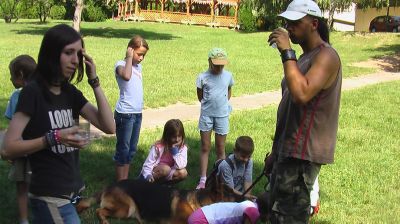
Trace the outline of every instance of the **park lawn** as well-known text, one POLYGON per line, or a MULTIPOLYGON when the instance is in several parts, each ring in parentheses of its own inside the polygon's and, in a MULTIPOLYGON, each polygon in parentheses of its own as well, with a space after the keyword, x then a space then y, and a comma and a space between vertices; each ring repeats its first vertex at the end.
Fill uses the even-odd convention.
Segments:
MULTIPOLYGON (((400 86, 400 81, 374 85, 355 90, 343 92, 342 98, 337 146, 334 164, 325 166, 321 169, 320 181, 321 195, 321 209, 319 214, 313 219, 312 223, 400 223, 400 180, 397 173, 400 168, 399 136, 400 126, 400 114, 398 110, 400 86)), ((275 124, 277 105, 273 105, 255 110, 233 112, 231 119, 231 130, 228 136, 226 149, 227 153, 231 152, 235 139, 241 135, 249 135, 255 140, 255 150, 253 157, 255 164, 253 175, 254 179, 261 173, 265 153, 270 151, 275 124)), ((112 159, 115 146, 115 137, 93 141, 87 150, 82 150, 81 159, 81 172, 88 188, 83 194, 90 195, 114 181, 114 166, 112 159)), ((15 186, 6 178, 10 166, 4 161, 0 161, 0 197, 3 202, 0 206, 2 213, 0 217, 0 223, 16 223, 15 186)), ((199 153, 199 136, 196 126, 196 122, 185 122, 186 136, 186 141, 189 147, 188 179, 177 186, 181 188, 194 189, 198 181, 199 153)), ((162 129, 158 128, 151 130, 143 130, 140 137, 139 151, 136 155, 131 168, 130 178, 135 178, 139 173, 152 142, 161 137, 162 129)), ((82 215, 83 223, 97 223, 93 207, 82 215)), ((256 194, 261 193, 266 182, 265 177, 252 191, 256 194)), ((124 220, 112 220, 112 223, 132 223, 124 220)), ((211 154, 210 161, 215 161, 215 155, 211 154)))
MULTIPOLYGON (((242 33, 224 29, 215 29, 207 27, 182 25, 177 24, 141 23, 113 21, 97 23, 82 23, 82 31, 87 51, 95 60, 101 84, 113 109, 119 96, 119 91, 114 76, 113 69, 116 61, 124 58, 126 46, 132 35, 139 34, 148 40, 150 49, 143 63, 145 107, 152 108, 164 106, 178 102, 191 103, 197 102, 195 82, 197 75, 208 68, 207 55, 209 49, 216 46, 226 48, 230 62, 225 68, 234 74, 235 85, 232 90, 233 96, 263 92, 279 88, 282 75, 282 67, 278 51, 268 46, 266 40, 270 32, 242 33)), ((0 21, 0 72, 0 82, 3 86, 0 90, 0 113, 4 112, 9 97, 14 88, 9 80, 8 65, 11 59, 20 54, 30 54, 36 59, 44 32, 50 27, 60 22, 69 23, 71 21, 52 21, 46 24, 40 24, 32 20, 19 20, 19 22, 8 24, 0 21)), ((399 40, 400 34, 384 33, 377 34, 344 32, 332 32, 331 41, 341 56, 343 63, 343 71, 344 77, 358 76, 376 71, 376 69, 352 67, 353 63, 384 55, 392 54, 400 49, 399 40)), ((94 102, 94 95, 85 80, 78 85, 91 102, 94 102)), ((7 123, 4 117, 0 116, 0 130, 6 128, 7 123)), ((301 51, 297 45, 295 48, 299 55, 301 51)))

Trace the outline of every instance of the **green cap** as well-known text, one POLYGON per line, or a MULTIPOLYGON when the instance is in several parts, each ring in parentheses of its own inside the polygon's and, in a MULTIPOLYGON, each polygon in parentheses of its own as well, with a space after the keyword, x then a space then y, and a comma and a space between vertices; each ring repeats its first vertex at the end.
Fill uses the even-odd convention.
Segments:
POLYGON ((214 65, 226 65, 228 62, 227 58, 227 54, 226 51, 221 48, 212 48, 208 54, 208 56, 211 60, 214 65))

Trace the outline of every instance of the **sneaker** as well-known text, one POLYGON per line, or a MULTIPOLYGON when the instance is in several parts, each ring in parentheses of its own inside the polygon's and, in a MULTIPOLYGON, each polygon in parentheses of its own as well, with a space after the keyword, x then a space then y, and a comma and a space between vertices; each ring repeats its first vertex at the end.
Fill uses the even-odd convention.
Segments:
POLYGON ((311 217, 317 214, 318 214, 318 213, 320 209, 320 202, 318 199, 317 204, 316 206, 311 206, 311 210, 310 215, 311 217))
POLYGON ((203 182, 199 182, 199 183, 196 188, 196 190, 203 189, 205 188, 205 183, 203 182))

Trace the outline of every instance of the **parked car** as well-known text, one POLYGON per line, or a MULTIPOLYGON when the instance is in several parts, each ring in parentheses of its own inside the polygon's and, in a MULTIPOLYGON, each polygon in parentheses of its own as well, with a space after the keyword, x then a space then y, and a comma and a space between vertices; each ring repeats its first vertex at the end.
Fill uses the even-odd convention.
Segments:
POLYGON ((400 16, 378 16, 373 19, 370 24, 369 29, 370 32, 399 32, 400 30, 400 16))

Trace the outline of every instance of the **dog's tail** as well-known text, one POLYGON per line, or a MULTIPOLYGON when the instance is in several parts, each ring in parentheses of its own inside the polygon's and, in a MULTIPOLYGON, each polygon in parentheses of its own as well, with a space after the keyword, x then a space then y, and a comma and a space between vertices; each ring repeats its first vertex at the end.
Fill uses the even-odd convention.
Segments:
POLYGON ((77 205, 76 204, 76 209, 78 213, 80 213, 91 207, 94 204, 99 204, 101 200, 102 191, 98 192, 97 192, 90 197, 81 199, 77 205))

